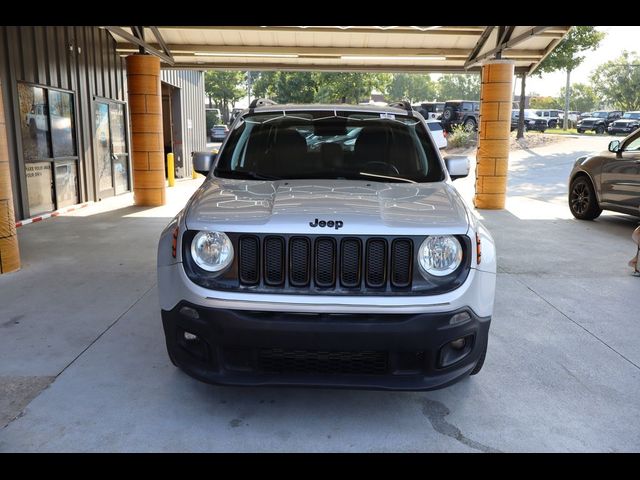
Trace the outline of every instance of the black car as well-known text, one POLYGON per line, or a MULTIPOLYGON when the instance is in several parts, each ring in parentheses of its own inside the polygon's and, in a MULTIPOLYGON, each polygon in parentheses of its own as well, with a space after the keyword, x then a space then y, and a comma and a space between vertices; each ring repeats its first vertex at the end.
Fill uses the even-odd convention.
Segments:
POLYGON ((590 117, 583 118, 578 121, 576 127, 578 133, 583 133, 586 131, 592 131, 598 134, 602 134, 606 132, 610 124, 616 120, 622 117, 623 113, 622 111, 593 111, 590 117))
POLYGON ((608 132, 613 135, 616 134, 623 134, 627 135, 631 133, 640 128, 640 111, 634 111, 630 112, 625 112, 623 116, 619 119, 611 123, 608 128, 608 132))
MULTIPOLYGON (((525 131, 529 130, 533 130, 538 131, 542 133, 548 128, 548 121, 544 118, 538 115, 534 112, 529 110, 524 110, 525 115, 524 127, 525 131)), ((511 131, 517 130, 519 121, 519 110, 514 110, 516 111, 512 111, 511 124, 511 131)))
POLYGON ((466 130, 477 130, 479 122, 480 102, 478 101, 457 100, 455 101, 449 101, 445 102, 444 110, 442 114, 441 122, 446 131, 451 132, 455 125, 463 125, 466 130))

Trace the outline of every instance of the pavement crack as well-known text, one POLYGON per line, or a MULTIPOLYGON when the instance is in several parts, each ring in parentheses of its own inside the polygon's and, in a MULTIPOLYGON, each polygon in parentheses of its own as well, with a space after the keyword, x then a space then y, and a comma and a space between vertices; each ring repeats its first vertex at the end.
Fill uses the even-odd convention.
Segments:
POLYGON ((620 352, 608 344, 602 339, 578 322, 566 314, 559 308, 552 303, 520 279, 516 277, 518 282, 525 286, 526 288, 565 318, 583 330, 599 342, 608 348, 637 369, 640 370, 640 366, 635 363, 620 352))
POLYGON ((85 348, 64 367, 55 377, 57 378, 63 373, 72 365, 89 349, 106 333, 122 318, 134 307, 157 285, 154 283, 136 300, 121 314, 103 331, 85 348))
POLYGON ((468 438, 462 433, 460 429, 448 422, 445 418, 451 412, 443 403, 425 398, 420 400, 423 406, 422 413, 427 417, 434 429, 439 433, 448 436, 469 447, 487 453, 502 453, 501 451, 485 445, 481 443, 468 438))

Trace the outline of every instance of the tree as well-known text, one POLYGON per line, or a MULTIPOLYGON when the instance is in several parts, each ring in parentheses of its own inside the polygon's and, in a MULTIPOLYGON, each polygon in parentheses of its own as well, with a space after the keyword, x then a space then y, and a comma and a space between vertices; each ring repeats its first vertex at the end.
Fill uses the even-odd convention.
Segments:
POLYGON ((529 104, 531 109, 557 109, 561 108, 561 100, 550 96, 540 97, 541 96, 535 97, 532 96, 529 104))
MULTIPOLYGON (((580 83, 576 83, 571 85, 571 93, 570 97, 569 110, 583 112, 591 111, 598 108, 599 98, 594 89, 589 85, 580 83)), ((566 93, 565 89, 563 86, 560 91, 560 96, 557 100, 557 102, 565 101, 566 93)))
MULTIPOLYGON (((569 111, 570 87, 570 73, 584 61, 585 56, 579 54, 588 50, 594 50, 605 36, 604 32, 597 31, 594 26, 574 26, 555 48, 540 64, 536 72, 537 75, 547 72, 553 72, 558 70, 562 70, 566 71, 565 103, 565 111, 569 111)), ((563 129, 567 129, 568 115, 564 115, 563 129)))
POLYGON ((359 73, 355 72, 347 73, 322 72, 318 76, 319 87, 316 101, 325 102, 333 102, 352 103, 356 104, 369 99, 373 90, 377 90, 386 93, 391 82, 392 78, 390 74, 368 73, 359 73))
POLYGON ((214 103, 216 108, 220 108, 224 121, 228 121, 229 117, 229 103, 233 107, 238 100, 245 96, 246 92, 243 86, 245 81, 243 72, 237 71, 207 71, 204 78, 205 88, 205 93, 209 100, 209 104, 214 103))
POLYGON ((640 110, 640 57, 634 52, 625 51, 616 59, 605 63, 597 68, 591 76, 591 80, 597 93, 606 101, 616 108, 627 111, 636 110, 640 110))
POLYGON ((280 71, 276 72, 262 72, 254 82, 253 86, 254 96, 257 98, 269 98, 279 103, 310 103, 314 101, 318 90, 318 74, 314 72, 295 72, 280 71))
POLYGON ((419 74, 413 74, 400 73, 393 74, 391 82, 388 88, 388 98, 391 100, 408 100, 412 103, 420 101, 427 101, 435 99, 437 95, 436 85, 429 75, 419 74))
POLYGON ((439 78, 437 83, 438 91, 438 98, 443 101, 450 100, 480 100, 480 76, 476 74, 445 74, 439 78))

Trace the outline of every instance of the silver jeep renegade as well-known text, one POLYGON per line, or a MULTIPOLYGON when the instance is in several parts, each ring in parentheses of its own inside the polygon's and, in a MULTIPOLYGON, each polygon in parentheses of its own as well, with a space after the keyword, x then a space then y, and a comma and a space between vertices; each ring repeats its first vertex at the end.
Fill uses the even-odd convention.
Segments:
POLYGON ((158 252, 159 296, 167 347, 172 362, 190 375, 209 383, 235 385, 308 385, 337 387, 410 390, 439 389, 480 371, 485 358, 495 293, 496 257, 493 238, 461 198, 451 181, 469 174, 467 158, 442 159, 423 117, 404 102, 384 107, 338 105, 278 105, 259 99, 237 117, 218 154, 195 153, 194 168, 208 178, 161 234, 158 252))

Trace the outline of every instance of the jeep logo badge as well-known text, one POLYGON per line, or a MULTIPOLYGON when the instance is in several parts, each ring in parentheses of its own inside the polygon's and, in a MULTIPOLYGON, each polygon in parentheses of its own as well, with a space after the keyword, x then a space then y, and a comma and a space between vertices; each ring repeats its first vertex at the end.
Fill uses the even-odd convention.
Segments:
POLYGON ((310 222, 309 225, 314 228, 317 227, 325 228, 326 227, 330 228, 334 228, 337 230, 343 227, 343 221, 335 220, 336 221, 332 220, 327 221, 323 220, 320 220, 316 218, 314 222, 310 222))

